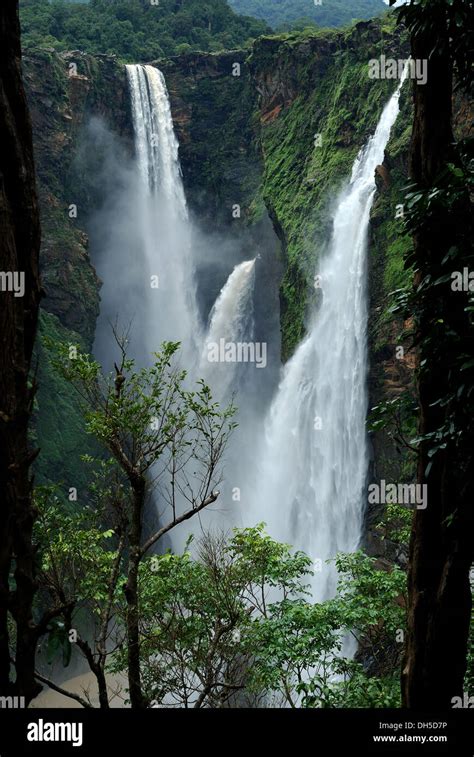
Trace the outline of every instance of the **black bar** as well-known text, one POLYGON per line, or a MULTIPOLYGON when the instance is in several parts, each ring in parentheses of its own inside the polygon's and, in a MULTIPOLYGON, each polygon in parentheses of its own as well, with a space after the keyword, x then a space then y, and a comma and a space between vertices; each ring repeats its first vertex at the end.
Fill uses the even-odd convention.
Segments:
MULTIPOLYGON (((438 714, 397 710, 287 710, 266 709, 191 710, 162 708, 143 711, 64 709, 44 710, 34 709, 0 710, 0 757, 17 757, 21 755, 92 755, 139 757, 148 753, 159 755, 165 752, 191 755, 204 750, 214 757, 229 752, 247 757, 261 749, 263 757, 273 747, 295 752, 304 750, 315 756, 348 754, 446 755, 450 757, 474 757, 473 716, 468 708, 438 714), (76 746, 63 741, 28 741, 27 734, 40 735, 32 725, 43 721, 43 736, 49 736, 50 731, 60 738, 62 732, 55 733, 46 723, 82 724, 82 743, 76 746)), ((64 735, 79 741, 80 731, 64 729, 64 735)))

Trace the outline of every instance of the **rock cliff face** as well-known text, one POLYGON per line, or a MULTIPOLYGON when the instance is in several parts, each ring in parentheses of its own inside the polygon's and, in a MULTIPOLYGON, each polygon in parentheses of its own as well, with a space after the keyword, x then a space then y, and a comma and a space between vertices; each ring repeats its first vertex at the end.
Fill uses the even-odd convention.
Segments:
POLYGON ((25 80, 34 126, 34 147, 38 160, 38 184, 43 226, 43 237, 41 253, 41 273, 46 295, 43 304, 43 310, 56 316, 64 327, 80 334, 89 348, 93 340, 96 318, 99 311, 99 282, 89 257, 87 236, 84 231, 85 220, 90 209, 90 199, 86 176, 81 176, 81 167, 78 163, 78 145, 83 125, 92 113, 103 116, 118 133, 129 129, 129 112, 124 69, 112 58, 105 56, 90 57, 76 51, 59 55, 53 52, 37 51, 25 56, 25 80))
POLYGON ((193 53, 155 62, 165 75, 170 96, 173 117, 180 146, 180 157, 188 202, 193 212, 209 229, 224 228, 229 229, 233 223, 232 207, 237 203, 241 209, 241 219, 246 226, 254 220, 252 202, 258 190, 263 169, 263 165, 253 118, 257 109, 257 93, 253 85, 245 53, 240 50, 217 54, 201 54, 193 53))
MULTIPOLYGON (((263 259, 256 287, 279 288, 283 359, 288 358, 304 334, 306 314, 314 299, 313 277, 329 231, 331 203, 349 171, 355 156, 372 132, 395 82, 368 79, 366 62, 382 52, 400 57, 404 42, 380 21, 361 23, 349 31, 286 35, 258 39, 251 54, 234 50, 219 54, 190 53, 154 62, 164 73, 169 91, 173 117, 180 144, 180 156, 188 204, 201 229, 210 235, 224 234, 263 259)), ((79 338, 90 349, 99 305, 100 284, 90 260, 85 232, 86 219, 97 198, 97 186, 90 176, 95 161, 90 155, 78 162, 82 129, 92 115, 101 115, 112 131, 122 137, 130 154, 133 148, 126 69, 113 57, 41 51, 29 53, 25 63, 34 127, 44 231, 41 261, 46 293, 42 331, 72 342, 79 338), (77 218, 70 218, 70 206, 77 205, 77 218)), ((379 193, 374 210, 371 245, 371 354, 370 387, 372 404, 395 395, 413 379, 410 359, 396 360, 395 345, 399 327, 387 318, 387 293, 407 279, 399 264, 403 251, 394 219, 394 202, 405 177, 410 114, 408 96, 396 132, 387 150, 386 164, 378 170, 379 193)), ((79 417, 67 410, 70 398, 57 418, 57 450, 45 450, 56 457, 55 476, 61 467, 59 451, 64 441, 78 451, 85 439, 78 440, 79 417)), ((389 440, 379 433, 374 440, 374 476, 398 476, 407 459, 403 452, 393 458, 389 440)), ((38 434, 50 437, 52 429, 42 424, 48 386, 39 399, 38 434)), ((279 308, 276 300, 267 302, 265 308, 279 308)), ((215 294, 223 283, 216 278, 215 294)))
POLYGON ((88 484, 88 474, 80 460, 81 455, 92 451, 91 440, 86 434, 74 391, 55 374, 49 363, 51 342, 79 343, 89 350, 92 346, 96 319, 99 312, 100 283, 90 259, 85 229, 86 219, 95 198, 88 176, 84 174, 80 145, 83 128, 92 114, 102 116, 117 133, 130 136, 130 116, 124 67, 108 56, 86 56, 77 51, 59 55, 53 51, 35 49, 24 56, 24 78, 32 119, 38 190, 42 222, 42 241, 40 255, 40 266, 44 291, 36 350, 39 358, 38 390, 33 432, 41 452, 36 464, 37 481, 58 483, 65 486, 77 486, 79 491, 85 491, 88 484))

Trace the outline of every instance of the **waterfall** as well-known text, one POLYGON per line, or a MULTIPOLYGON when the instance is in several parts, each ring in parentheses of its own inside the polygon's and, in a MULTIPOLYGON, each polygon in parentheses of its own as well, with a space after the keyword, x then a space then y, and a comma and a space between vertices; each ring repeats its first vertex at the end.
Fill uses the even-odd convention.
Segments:
POLYGON ((272 536, 306 552, 314 561, 313 595, 314 601, 322 601, 334 594, 337 577, 335 569, 324 564, 339 551, 351 552, 358 548, 363 521, 368 458, 365 424, 368 400, 366 384, 367 370, 367 321, 366 260, 369 219, 375 191, 375 168, 383 161, 384 151, 399 110, 399 96, 403 81, 384 109, 374 135, 360 152, 354 164, 350 181, 339 197, 333 219, 333 230, 328 250, 316 272, 321 288, 321 303, 313 315, 307 335, 286 367, 265 423, 264 439, 259 457, 257 482, 248 520, 265 520, 272 536))
POLYGON ((140 255, 139 265, 143 265, 147 285, 144 289, 141 315, 145 346, 149 355, 158 349, 163 340, 181 341, 183 364, 189 368, 197 363, 201 338, 191 248, 191 228, 189 222, 178 154, 178 143, 174 130, 167 89, 163 75, 158 69, 147 65, 126 65, 130 92, 138 176, 134 201, 135 227, 140 255))
POLYGON ((253 317, 252 298, 255 275, 255 259, 235 266, 222 289, 211 311, 209 318, 209 326, 201 355, 200 374, 211 386, 215 399, 222 401, 228 400, 237 383, 239 374, 243 366, 233 362, 210 362, 210 350, 214 348, 225 349, 225 344, 236 344, 253 339, 253 317))

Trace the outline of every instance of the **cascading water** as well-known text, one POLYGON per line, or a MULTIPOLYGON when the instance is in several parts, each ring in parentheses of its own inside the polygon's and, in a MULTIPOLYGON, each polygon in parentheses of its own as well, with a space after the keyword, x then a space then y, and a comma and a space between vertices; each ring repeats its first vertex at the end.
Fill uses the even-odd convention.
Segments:
POLYGON ((315 562, 315 575, 312 581, 313 599, 321 602, 333 594, 337 577, 334 569, 325 565, 325 561, 340 551, 351 552, 358 548, 361 532, 368 461, 365 424, 368 400, 366 387, 367 357, 366 333, 367 327, 366 258, 369 218, 375 191, 375 168, 383 161, 385 147, 399 110, 399 96, 404 76, 397 90, 385 107, 375 133, 356 159, 349 184, 339 197, 333 220, 333 230, 328 252, 320 264, 321 304, 314 314, 307 336, 285 368, 283 377, 267 418, 256 487, 249 516, 252 521, 264 519, 272 536, 306 552, 315 562))
POLYGON ((241 365, 234 362, 211 361, 212 353, 218 352, 221 357, 226 344, 236 344, 252 339, 253 331, 253 319, 252 298, 255 275, 255 260, 250 260, 235 266, 222 289, 212 309, 209 319, 209 326, 201 357, 200 374, 210 385, 213 391, 213 395, 217 400, 224 401, 229 399, 232 391, 236 386, 241 365))
POLYGON ((181 341, 183 361, 188 369, 195 365, 199 355, 199 345, 202 339, 196 302, 193 261, 191 255, 191 235, 178 155, 178 142, 175 135, 166 85, 162 73, 156 68, 146 65, 126 65, 131 98, 136 154, 139 173, 138 188, 135 199, 135 227, 143 254, 143 264, 146 270, 147 287, 143 292, 146 310, 143 316, 146 344, 149 353, 158 350, 162 340, 181 341))
MULTIPOLYGON (((242 366, 236 363, 208 361, 207 344, 211 341, 237 342, 250 337, 253 326, 252 298, 255 260, 247 261, 235 267, 223 288, 211 312, 206 340, 201 328, 197 304, 197 291, 191 249, 191 228, 188 216, 178 155, 178 144, 174 131, 167 90, 163 74, 153 66, 127 65, 127 73, 131 97, 136 159, 138 170, 138 190, 134 199, 136 210, 135 228, 143 254, 144 265, 150 275, 159 275, 159 287, 155 290, 150 288, 145 297, 145 307, 141 305, 147 353, 157 350, 164 339, 180 341, 182 366, 187 369, 191 382, 202 377, 211 385, 214 399, 227 403, 232 392, 237 386, 242 366)), ((189 531, 187 526, 173 534, 173 546, 178 550, 183 547, 189 531)), ((213 512, 208 516, 213 519, 220 516, 213 512)))

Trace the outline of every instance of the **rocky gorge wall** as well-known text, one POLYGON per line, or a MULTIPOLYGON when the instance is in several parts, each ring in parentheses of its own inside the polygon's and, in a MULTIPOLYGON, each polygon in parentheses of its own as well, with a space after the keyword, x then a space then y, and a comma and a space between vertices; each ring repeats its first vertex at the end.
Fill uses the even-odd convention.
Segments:
POLYGON ((36 465, 36 479, 38 483, 54 483, 66 489, 73 485, 80 492, 87 491, 89 480, 87 468, 81 462, 81 456, 96 450, 92 440, 85 432, 83 419, 74 390, 57 375, 50 363, 52 343, 81 344, 87 351, 92 348, 100 301, 100 284, 89 254, 86 221, 95 200, 92 187, 84 169, 84 156, 79 155, 83 128, 92 114, 101 115, 118 133, 130 136, 129 103, 124 69, 115 59, 105 56, 86 56, 78 51, 60 54, 46 48, 24 52, 23 61, 24 80, 32 119, 37 180, 42 226, 42 242, 40 256, 40 268, 45 295, 41 304, 38 341, 36 345, 39 389, 36 397, 32 431, 41 449, 36 465))

